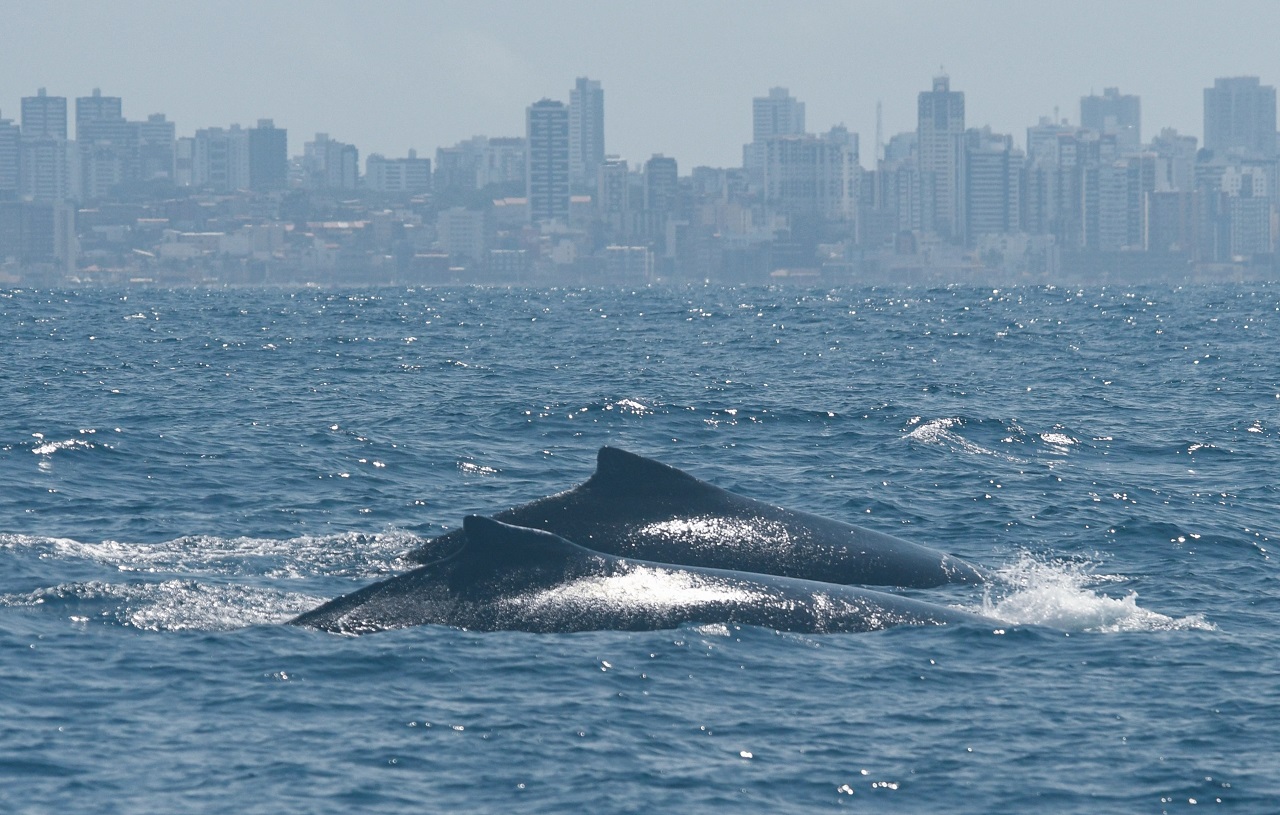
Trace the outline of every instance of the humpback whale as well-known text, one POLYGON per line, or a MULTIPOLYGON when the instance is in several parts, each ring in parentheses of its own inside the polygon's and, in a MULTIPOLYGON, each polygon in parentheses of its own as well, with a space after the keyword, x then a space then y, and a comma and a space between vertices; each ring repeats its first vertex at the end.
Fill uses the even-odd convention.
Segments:
MULTIPOLYGON (((746 571, 834 583, 926 588, 953 582, 981 582, 986 578, 983 569, 935 549, 847 523, 746 498, 700 480, 676 468, 607 445, 599 450, 596 471, 588 480, 572 489, 497 513, 494 518, 505 523, 546 530, 601 553, 679 565, 746 571)), ((467 532, 455 529, 414 549, 406 556, 418 564, 436 560, 462 545, 467 532)))
POLYGON ((596 552, 542 530, 513 526, 479 516, 464 519, 465 542, 440 560, 337 598, 290 621, 295 624, 343 634, 359 634, 430 623, 480 631, 568 632, 594 630, 659 630, 690 624, 723 624, 763 626, 785 631, 824 633, 875 631, 895 626, 985 621, 983 617, 913 599, 862 588, 792 578, 634 560, 596 552))

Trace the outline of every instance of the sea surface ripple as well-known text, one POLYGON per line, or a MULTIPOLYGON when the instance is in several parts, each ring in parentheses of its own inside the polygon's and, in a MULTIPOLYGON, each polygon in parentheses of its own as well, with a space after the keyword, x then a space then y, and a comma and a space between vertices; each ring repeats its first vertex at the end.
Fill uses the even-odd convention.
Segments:
POLYGON ((802 812, 837 810, 914 813, 1280 811, 1280 643, 1274 540, 1280 532, 1280 289, 1224 287, 842 289, 123 289, 0 290, 0 811, 13 813, 563 811, 802 812), (488 514, 581 483, 603 443, 651 456, 742 494, 887 531, 992 566, 995 583, 908 593, 994 616, 999 626, 896 629, 874 634, 811 636, 721 625, 641 633, 483 634, 429 626, 355 638, 278 625, 319 602, 407 568, 403 553, 472 513, 488 514))

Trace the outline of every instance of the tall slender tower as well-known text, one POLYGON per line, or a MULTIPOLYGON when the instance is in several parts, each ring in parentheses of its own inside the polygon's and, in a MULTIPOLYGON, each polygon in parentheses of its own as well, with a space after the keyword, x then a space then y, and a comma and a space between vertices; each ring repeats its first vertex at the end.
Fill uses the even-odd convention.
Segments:
POLYGON ((604 95, 599 81, 582 77, 577 79, 575 87, 570 93, 569 123, 570 177, 574 186, 589 186, 596 184, 599 166, 603 163, 605 154, 604 131, 604 95))
POLYGON ((0 200, 16 198, 20 188, 20 157, 21 153, 20 128, 13 122, 0 116, 0 200))
POLYGON ((932 229, 944 238, 955 239, 962 237, 964 223, 962 178, 963 142, 965 127, 963 92, 951 91, 947 75, 934 78, 932 91, 920 92, 918 100, 917 148, 921 181, 925 188, 924 196, 932 201, 932 229))
POLYGON ((570 205, 570 144, 569 109, 561 102, 544 98, 527 108, 526 133, 528 148, 528 159, 526 163, 526 190, 530 222, 535 223, 555 220, 567 224, 570 205))

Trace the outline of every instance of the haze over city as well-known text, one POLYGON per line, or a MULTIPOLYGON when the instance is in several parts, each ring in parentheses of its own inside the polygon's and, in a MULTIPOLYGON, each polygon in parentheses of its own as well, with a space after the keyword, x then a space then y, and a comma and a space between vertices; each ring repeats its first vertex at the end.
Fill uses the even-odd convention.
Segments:
POLYGON ((6 8, 0 95, 0 281, 44 284, 438 284, 871 283, 1155 281, 1176 282, 1272 279, 1280 268, 1274 30, 1280 30, 1280 6, 1243 2, 1207 7, 1139 2, 1073 5, 843 2, 649 4, 386 2, 362 9, 335 3, 135 3, 74 3, 6 8))
POLYGON ((1055 112, 1076 121, 1079 98, 1111 86, 1141 96, 1147 132, 1167 126, 1202 139, 1201 92, 1218 76, 1256 75, 1273 83, 1280 71, 1274 33, 1280 29, 1280 4, 1263 2, 1185 3, 1084 1, 1067 4, 1007 2, 657 2, 613 4, 559 0, 552 2, 382 2, 371 5, 235 0, 213 3, 129 2, 4 2, 0 38, 0 114, 16 119, 19 99, 40 87, 73 99, 96 87, 124 99, 130 119, 163 110, 184 135, 202 127, 271 118, 296 137, 324 131, 369 153, 402 155, 411 147, 424 154, 475 135, 520 135, 527 104, 545 96, 559 99, 577 76, 591 76, 607 88, 606 127, 609 151, 638 162, 656 152, 679 157, 682 167, 738 165, 751 131, 750 99, 772 86, 785 86, 806 103, 809 128, 818 133, 840 123, 863 137, 862 163, 869 167, 877 101, 881 102, 885 135, 916 129, 916 95, 941 68, 966 95, 968 121, 1022 139, 1026 127, 1055 112))

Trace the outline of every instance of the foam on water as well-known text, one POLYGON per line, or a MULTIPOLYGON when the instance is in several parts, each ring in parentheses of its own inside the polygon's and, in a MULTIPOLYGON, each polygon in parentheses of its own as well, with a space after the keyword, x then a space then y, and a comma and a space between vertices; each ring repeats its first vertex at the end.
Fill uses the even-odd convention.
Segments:
POLYGON ((251 626, 281 623, 318 604, 320 599, 305 594, 239 585, 174 579, 160 582, 112 583, 97 581, 64 584, 27 593, 0 595, 0 607, 45 607, 58 613, 64 613, 72 624, 86 625, 95 622, 107 622, 149 631, 232 630, 251 626))
POLYGON ((374 534, 345 533, 326 536, 305 536, 284 540, 248 537, 226 538, 203 535, 191 535, 157 543, 121 542, 115 541, 83 542, 72 539, 25 535, 0 535, 0 549, 37 552, 60 560, 86 560, 112 567, 121 572, 160 573, 183 575, 259 576, 273 578, 336 576, 376 577, 403 570, 412 565, 401 561, 400 556, 422 542, 417 536, 397 530, 374 534))
POLYGON ((1215 626, 1198 614, 1180 618, 1171 617, 1138 606, 1138 594, 1131 591, 1119 599, 1099 591, 1098 584, 1120 582, 1121 577, 1095 574, 1093 564, 1052 561, 1023 552, 1018 560, 997 570, 995 583, 987 587, 980 607, 970 610, 1015 625, 1042 625, 1069 631, 1106 633, 1181 630, 1216 630, 1215 626))

